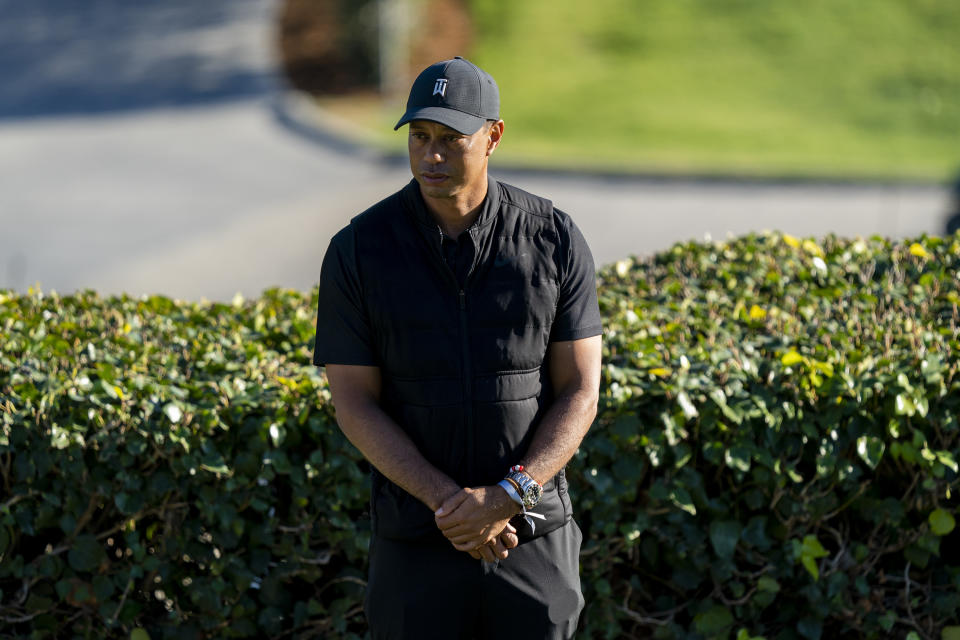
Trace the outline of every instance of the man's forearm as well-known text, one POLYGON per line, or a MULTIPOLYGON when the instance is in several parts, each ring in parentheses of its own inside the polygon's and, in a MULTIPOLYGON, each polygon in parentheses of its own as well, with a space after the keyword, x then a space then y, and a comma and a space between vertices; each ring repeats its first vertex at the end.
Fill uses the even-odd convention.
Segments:
POLYGON ((348 407, 338 407, 337 414, 339 426, 349 440, 380 473, 428 506, 432 510, 436 510, 447 497, 459 491, 460 487, 449 477, 426 460, 407 435, 379 406, 369 403, 358 403, 348 407))
POLYGON ((597 393, 591 390, 582 389, 575 392, 557 397, 547 411, 537 428, 528 451, 520 462, 524 466, 526 473, 542 484, 555 476, 571 459, 596 416, 597 408, 597 393))

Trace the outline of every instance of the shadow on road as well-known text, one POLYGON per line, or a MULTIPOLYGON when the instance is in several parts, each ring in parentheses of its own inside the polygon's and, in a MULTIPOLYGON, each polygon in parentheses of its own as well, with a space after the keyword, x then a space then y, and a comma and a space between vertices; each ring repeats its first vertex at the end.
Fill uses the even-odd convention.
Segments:
POLYGON ((951 235, 960 231, 960 174, 958 174, 951 187, 951 199, 950 208, 945 223, 945 230, 947 235, 951 235))
POLYGON ((231 0, 227 2, 198 2, 194 0, 165 0, 161 2, 132 2, 128 0, 0 0, 0 77, 5 78, 0 97, 0 119, 86 114, 223 101, 266 93, 275 81, 272 23, 273 0, 231 0))

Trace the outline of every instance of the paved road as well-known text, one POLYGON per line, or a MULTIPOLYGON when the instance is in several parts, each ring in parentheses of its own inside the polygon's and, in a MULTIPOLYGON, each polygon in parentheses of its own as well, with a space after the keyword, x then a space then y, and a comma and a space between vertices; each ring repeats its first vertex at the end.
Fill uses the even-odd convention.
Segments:
MULTIPOLYGON (((161 293, 179 298, 227 300, 237 292, 251 297, 271 285, 309 289, 317 280, 323 253, 331 235, 364 207, 400 187, 410 176, 404 164, 380 159, 339 139, 336 128, 285 91, 275 75, 271 40, 272 0, 236 0, 205 9, 191 0, 169 0, 153 10, 123 11, 124 0, 104 0, 93 5, 56 0, 28 3, 0 0, 0 73, 13 79, 0 97, 0 288, 23 290, 36 283, 64 293, 90 287, 105 293, 161 293), (94 35, 76 40, 77 28, 92 30, 94 35), (16 71, 28 59, 33 73, 16 71)), ((494 163, 493 175, 548 197, 576 218, 601 264, 632 254, 646 255, 682 240, 776 228, 800 236, 940 233, 948 206, 947 190, 932 186, 784 184, 563 175, 503 170, 494 163)))

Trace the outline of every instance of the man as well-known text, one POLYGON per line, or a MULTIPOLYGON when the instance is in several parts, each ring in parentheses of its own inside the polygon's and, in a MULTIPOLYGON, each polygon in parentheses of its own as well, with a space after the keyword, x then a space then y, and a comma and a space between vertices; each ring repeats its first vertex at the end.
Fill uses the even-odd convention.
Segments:
POLYGON ((596 416, 602 343, 593 260, 584 239, 569 217, 545 200, 487 177, 487 161, 502 139, 498 87, 490 75, 460 57, 428 66, 413 83, 406 112, 394 128, 409 124, 408 147, 413 179, 406 187, 362 213, 333 238, 322 265, 314 364, 325 365, 340 428, 372 465, 370 572, 364 607, 373 638, 572 638, 583 603, 578 573, 581 533, 574 521, 563 470, 596 416))

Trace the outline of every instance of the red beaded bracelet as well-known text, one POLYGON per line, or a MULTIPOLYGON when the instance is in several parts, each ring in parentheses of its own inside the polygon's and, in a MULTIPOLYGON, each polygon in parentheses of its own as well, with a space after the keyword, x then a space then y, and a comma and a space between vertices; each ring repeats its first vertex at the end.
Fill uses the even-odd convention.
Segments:
POLYGON ((519 465, 514 465, 510 470, 514 472, 522 472, 524 471, 524 467, 525 466, 517 464, 519 465))

